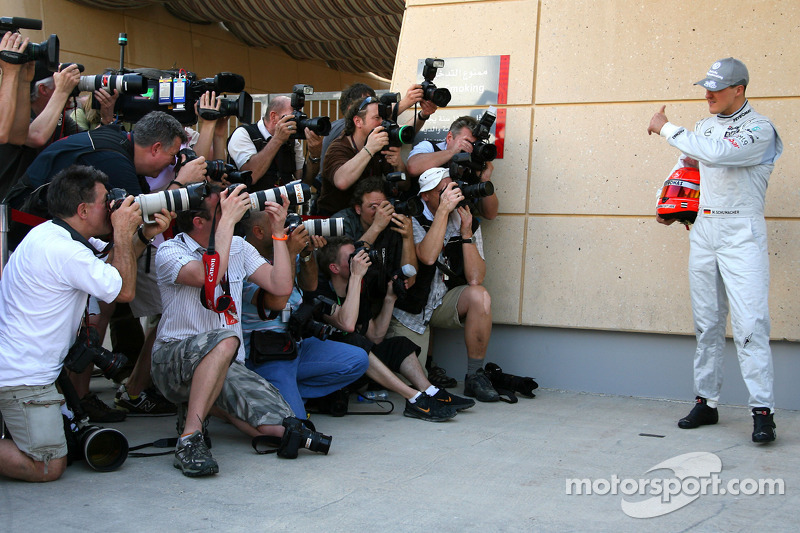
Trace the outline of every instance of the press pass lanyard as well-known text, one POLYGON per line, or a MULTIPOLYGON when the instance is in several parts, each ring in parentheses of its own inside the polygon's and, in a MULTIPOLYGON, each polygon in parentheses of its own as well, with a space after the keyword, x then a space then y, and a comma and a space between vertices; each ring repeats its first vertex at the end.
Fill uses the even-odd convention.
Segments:
POLYGON ((238 316, 234 302, 230 292, 230 287, 226 273, 223 277, 220 284, 223 290, 223 295, 214 300, 214 296, 219 275, 220 259, 219 255, 215 250, 216 208, 213 216, 208 248, 203 254, 204 278, 204 284, 201 290, 201 301, 204 307, 224 316, 227 325, 233 325, 239 322, 238 316))

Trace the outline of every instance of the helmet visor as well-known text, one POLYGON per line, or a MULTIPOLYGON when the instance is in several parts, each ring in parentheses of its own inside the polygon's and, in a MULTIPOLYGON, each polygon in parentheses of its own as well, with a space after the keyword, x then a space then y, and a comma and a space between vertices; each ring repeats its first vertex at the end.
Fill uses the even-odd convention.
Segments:
POLYGON ((679 179, 670 179, 665 182, 661 195, 662 198, 679 198, 698 199, 700 195, 699 184, 679 179))

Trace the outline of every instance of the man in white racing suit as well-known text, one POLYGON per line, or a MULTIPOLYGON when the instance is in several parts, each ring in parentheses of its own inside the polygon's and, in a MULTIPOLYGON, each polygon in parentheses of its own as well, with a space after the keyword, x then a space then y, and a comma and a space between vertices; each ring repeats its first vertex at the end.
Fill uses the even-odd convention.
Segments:
MULTIPOLYGON (((716 423, 718 419, 717 407, 722 381, 722 369, 727 313, 730 304, 734 340, 743 377, 749 391, 754 423, 753 442, 769 442, 775 439, 772 355, 769 344, 770 322, 768 303, 769 265, 764 207, 768 180, 783 147, 780 137, 769 119, 757 113, 749 104, 745 92, 749 79, 747 68, 738 59, 726 58, 714 63, 704 79, 695 84, 704 86, 711 117, 698 121, 693 132, 668 122, 664 106, 651 119, 647 133, 658 133, 683 153, 676 167, 697 166, 700 172, 700 204, 697 218, 690 235, 689 275, 697 345, 694 363, 696 403, 692 411, 678 422, 679 427, 686 429, 716 423)), ((673 222, 658 217, 658 221, 667 224, 673 222)))

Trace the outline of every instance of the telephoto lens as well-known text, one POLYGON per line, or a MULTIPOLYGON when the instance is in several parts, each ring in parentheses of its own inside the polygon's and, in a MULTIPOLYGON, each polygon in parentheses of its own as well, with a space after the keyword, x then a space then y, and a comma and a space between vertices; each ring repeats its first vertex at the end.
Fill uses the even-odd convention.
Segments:
POLYGON ((340 218, 331 218, 327 219, 312 219, 304 221, 303 223, 310 235, 315 235, 327 237, 332 236, 339 236, 344 235, 344 219, 340 218))
POLYGON ((311 195, 311 190, 309 185, 297 181, 285 185, 266 190, 258 191, 250 193, 251 205, 250 211, 260 211, 264 210, 266 202, 271 201, 282 205, 282 200, 281 195, 287 196, 290 205, 299 205, 304 203, 310 199, 311 195))
POLYGON ((107 74, 102 75, 93 75, 81 76, 78 85, 79 91, 92 91, 100 89, 105 89, 112 95, 115 89, 120 93, 138 95, 144 93, 147 89, 147 85, 143 76, 136 74, 115 75, 107 74))
POLYGON ((161 191, 156 193, 144 194, 137 196, 135 200, 141 207, 143 219, 146 223, 151 223, 155 222, 153 214, 158 213, 165 208, 170 212, 177 212, 200 208, 204 199, 208 194, 208 187, 204 182, 192 184, 176 189, 161 191))

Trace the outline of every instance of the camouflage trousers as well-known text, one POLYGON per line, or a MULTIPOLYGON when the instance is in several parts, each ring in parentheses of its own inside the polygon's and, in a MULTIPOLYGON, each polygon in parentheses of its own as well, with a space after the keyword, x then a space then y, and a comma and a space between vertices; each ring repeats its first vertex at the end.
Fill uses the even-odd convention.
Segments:
MULTIPOLYGON (((241 363, 234 360, 229 368, 220 394, 213 405, 256 428, 261 425, 280 425, 284 418, 294 416, 292 409, 274 386, 254 372, 249 370, 241 363)), ((208 353, 225 338, 236 337, 235 331, 219 328, 183 340, 166 343, 153 353, 151 366, 153 383, 169 401, 180 405, 189 401, 192 378, 197 367, 208 353)))

